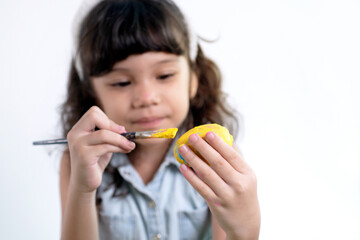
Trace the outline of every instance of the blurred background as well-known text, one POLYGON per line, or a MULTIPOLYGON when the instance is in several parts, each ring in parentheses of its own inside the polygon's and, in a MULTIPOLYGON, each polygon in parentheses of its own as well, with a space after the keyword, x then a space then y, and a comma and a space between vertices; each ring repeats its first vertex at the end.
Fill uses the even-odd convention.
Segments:
MULTIPOLYGON (((216 61, 222 69, 224 78, 224 90, 228 93, 230 102, 243 114, 242 136, 237 140, 246 160, 256 172, 258 179, 258 190, 262 213, 261 239, 347 239, 360 240, 360 67, 360 2, 355 0, 276 0, 272 1, 258 0, 250 1, 222 0, 177 0, 179 4, 189 18, 193 28, 199 35, 208 39, 218 39, 212 44, 201 42, 206 53, 216 61)), ((60 232, 60 202, 58 182, 59 162, 61 147, 32 146, 32 141, 60 137, 59 113, 58 108, 64 98, 71 53, 71 24, 81 0, 46 1, 4 0, 0 2, 0 194, 0 239, 58 239, 60 232)))

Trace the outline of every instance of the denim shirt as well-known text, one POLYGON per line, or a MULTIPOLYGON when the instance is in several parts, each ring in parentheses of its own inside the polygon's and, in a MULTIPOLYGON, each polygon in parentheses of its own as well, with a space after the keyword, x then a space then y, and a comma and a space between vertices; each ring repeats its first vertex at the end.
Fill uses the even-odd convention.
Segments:
POLYGON ((127 155, 118 153, 114 153, 110 163, 117 168, 124 181, 114 197, 114 184, 109 188, 109 184, 112 180, 108 173, 104 173, 102 183, 98 190, 98 196, 102 199, 101 204, 98 210, 98 215, 100 239, 105 240, 115 239, 130 240, 156 239, 181 240, 191 240, 212 239, 211 221, 211 217, 209 209, 205 201, 187 181, 179 171, 179 164, 174 157, 172 151, 172 146, 170 149, 151 182, 145 185, 140 176, 128 160, 127 155), (126 194, 120 195, 125 192, 126 194))

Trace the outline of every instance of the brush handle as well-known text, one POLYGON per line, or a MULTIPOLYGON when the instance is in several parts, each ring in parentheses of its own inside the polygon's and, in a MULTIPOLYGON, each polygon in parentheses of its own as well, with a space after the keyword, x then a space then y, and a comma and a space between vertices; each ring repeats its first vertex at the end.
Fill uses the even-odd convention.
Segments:
MULTIPOLYGON (((133 132, 123 133, 119 134, 130 140, 137 139, 160 138, 174 138, 178 130, 177 128, 170 128, 166 129, 160 129, 153 131, 133 132)), ((32 145, 40 145, 61 144, 66 144, 68 143, 66 138, 61 138, 59 139, 55 139, 38 141, 34 141, 32 145)))
POLYGON ((35 141, 34 140, 33 145, 45 145, 60 144, 66 144, 68 143, 66 138, 62 138, 60 139, 45 140, 39 141, 35 141))
MULTIPOLYGON (((61 144, 67 144, 68 142, 66 138, 61 138, 59 139, 43 140, 39 141, 35 141, 34 140, 33 145, 44 145, 61 144)), ((129 133, 125 133, 119 134, 130 140, 135 139, 135 136, 136 132, 130 132, 129 133)))
POLYGON ((128 133, 123 133, 119 134, 121 135, 128 139, 129 140, 135 139, 136 135, 136 132, 130 132, 128 133))

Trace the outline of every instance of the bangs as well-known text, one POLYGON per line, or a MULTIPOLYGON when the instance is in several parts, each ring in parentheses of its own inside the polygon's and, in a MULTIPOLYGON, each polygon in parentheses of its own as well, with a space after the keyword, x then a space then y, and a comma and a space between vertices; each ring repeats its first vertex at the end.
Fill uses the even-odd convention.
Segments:
POLYGON ((151 51, 157 51, 166 52, 178 55, 188 55, 189 38, 186 27, 180 20, 184 22, 184 18, 175 5, 172 6, 174 10, 163 4, 172 4, 164 0, 152 1, 145 0, 143 1, 103 1, 96 7, 92 11, 84 21, 80 35, 80 46, 79 50, 85 76, 98 76, 108 73, 113 67, 116 62, 123 60, 133 54, 139 54, 151 51))

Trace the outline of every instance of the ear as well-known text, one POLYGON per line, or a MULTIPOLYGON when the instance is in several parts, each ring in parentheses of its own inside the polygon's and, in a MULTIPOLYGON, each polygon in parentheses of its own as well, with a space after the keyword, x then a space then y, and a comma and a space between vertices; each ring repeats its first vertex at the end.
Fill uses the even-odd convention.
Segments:
POLYGON ((198 88, 198 78, 194 71, 191 72, 190 81, 190 99, 193 99, 196 95, 198 88))

